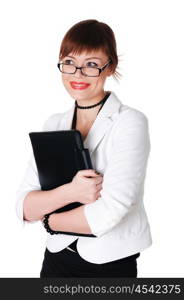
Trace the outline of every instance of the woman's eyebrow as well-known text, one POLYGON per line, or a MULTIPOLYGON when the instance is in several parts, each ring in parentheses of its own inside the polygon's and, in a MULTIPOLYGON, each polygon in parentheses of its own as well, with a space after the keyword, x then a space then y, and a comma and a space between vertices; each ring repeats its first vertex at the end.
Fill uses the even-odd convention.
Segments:
POLYGON ((67 57, 75 59, 75 57, 71 56, 65 56, 67 57))
MULTIPOLYGON (((98 57, 89 57, 84 60, 94 59, 97 59, 102 61, 102 59, 98 57)), ((75 57, 71 56, 66 56, 70 58, 77 59, 75 57)))
POLYGON ((101 58, 97 57, 88 57, 90 58, 86 58, 86 60, 93 59, 103 60, 101 58))

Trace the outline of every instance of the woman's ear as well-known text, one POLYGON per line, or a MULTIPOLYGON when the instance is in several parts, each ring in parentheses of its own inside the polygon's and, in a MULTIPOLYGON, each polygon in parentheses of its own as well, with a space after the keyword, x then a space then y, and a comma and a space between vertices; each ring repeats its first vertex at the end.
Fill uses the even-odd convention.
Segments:
POLYGON ((113 66, 111 65, 108 67, 107 74, 108 77, 114 74, 113 66))

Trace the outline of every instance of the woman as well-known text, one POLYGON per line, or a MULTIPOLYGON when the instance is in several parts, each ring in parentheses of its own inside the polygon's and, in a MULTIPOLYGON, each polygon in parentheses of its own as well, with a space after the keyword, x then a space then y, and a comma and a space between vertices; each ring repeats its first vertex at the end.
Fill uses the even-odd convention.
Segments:
POLYGON ((45 225, 45 215, 69 203, 80 201, 83 205, 69 211, 50 215, 48 219, 48 227, 53 231, 68 231, 88 234, 92 234, 96 237, 79 237, 74 235, 58 234, 48 234, 47 245, 44 256, 40 277, 137 277, 137 263, 136 259, 140 256, 140 252, 152 244, 150 229, 143 203, 144 183, 150 147, 147 117, 141 112, 122 103, 113 92, 103 90, 106 80, 110 76, 117 78, 119 74, 117 71, 118 59, 114 34, 112 30, 107 24, 93 20, 85 20, 74 25, 66 34, 61 44, 58 67, 61 72, 62 81, 67 91, 76 102, 67 112, 51 115, 45 123, 43 129, 44 131, 78 129, 83 137, 84 146, 89 149, 93 165, 97 171, 97 175, 94 170, 81 170, 76 174, 71 182, 49 191, 41 191, 36 167, 33 155, 32 156, 23 181, 17 193, 17 213, 23 222, 34 222, 39 220, 45 225))

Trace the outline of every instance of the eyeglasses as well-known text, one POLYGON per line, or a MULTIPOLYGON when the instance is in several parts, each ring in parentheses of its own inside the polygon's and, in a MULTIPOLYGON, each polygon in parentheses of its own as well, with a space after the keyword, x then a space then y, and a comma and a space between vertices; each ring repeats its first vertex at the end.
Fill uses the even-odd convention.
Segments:
POLYGON ((75 74, 78 68, 79 70, 80 68, 82 75, 90 77, 98 77, 101 73, 101 72, 105 70, 105 69, 111 62, 111 60, 110 60, 102 67, 101 68, 97 67, 79 67, 65 63, 58 63, 57 66, 59 68, 60 72, 67 74, 75 74))

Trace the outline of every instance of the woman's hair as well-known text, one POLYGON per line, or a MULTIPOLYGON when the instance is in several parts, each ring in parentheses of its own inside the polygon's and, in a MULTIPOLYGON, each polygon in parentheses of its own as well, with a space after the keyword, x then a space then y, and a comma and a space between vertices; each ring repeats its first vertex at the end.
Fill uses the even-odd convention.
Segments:
POLYGON ((102 50, 108 57, 111 61, 111 69, 113 73, 113 76, 116 80, 121 77, 121 73, 117 72, 118 59, 116 43, 114 32, 112 30, 107 24, 100 22, 94 19, 88 19, 90 20, 85 20, 78 23, 71 27, 65 35, 62 41, 60 48, 59 56, 59 60, 61 60, 65 57, 70 53, 76 54, 80 54, 83 52, 87 52, 89 53, 95 50, 102 50))

